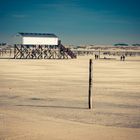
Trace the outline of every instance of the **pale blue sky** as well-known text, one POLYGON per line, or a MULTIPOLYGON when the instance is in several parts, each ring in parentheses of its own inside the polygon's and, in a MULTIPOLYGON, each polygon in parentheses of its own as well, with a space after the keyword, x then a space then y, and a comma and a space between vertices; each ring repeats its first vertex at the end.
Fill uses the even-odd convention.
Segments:
POLYGON ((107 44, 124 43, 140 43, 140 12, 139 8, 140 2, 139 0, 0 0, 0 42, 5 42, 9 41, 12 36, 18 32, 36 32, 55 33, 61 39, 64 44, 72 44, 76 45, 85 44, 107 44))

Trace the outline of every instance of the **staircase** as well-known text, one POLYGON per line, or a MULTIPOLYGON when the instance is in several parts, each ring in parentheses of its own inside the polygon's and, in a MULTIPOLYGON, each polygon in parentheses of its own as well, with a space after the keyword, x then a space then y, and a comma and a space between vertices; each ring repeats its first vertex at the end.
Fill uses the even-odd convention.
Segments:
POLYGON ((65 48, 60 42, 58 46, 60 48, 60 52, 61 52, 65 53, 73 59, 76 59, 77 58, 76 54, 73 53, 69 48, 65 48))

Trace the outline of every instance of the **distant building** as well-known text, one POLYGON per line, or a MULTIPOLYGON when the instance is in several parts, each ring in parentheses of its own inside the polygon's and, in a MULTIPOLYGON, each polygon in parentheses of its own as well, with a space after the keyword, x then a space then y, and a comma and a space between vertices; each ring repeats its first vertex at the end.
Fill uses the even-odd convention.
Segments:
POLYGON ((3 42, 1 44, 0 42, 0 46, 4 46, 8 44, 3 42))
POLYGON ((55 34, 49 33, 27 33, 19 32, 14 38, 14 44, 18 44, 29 45, 58 45, 58 38, 55 34))

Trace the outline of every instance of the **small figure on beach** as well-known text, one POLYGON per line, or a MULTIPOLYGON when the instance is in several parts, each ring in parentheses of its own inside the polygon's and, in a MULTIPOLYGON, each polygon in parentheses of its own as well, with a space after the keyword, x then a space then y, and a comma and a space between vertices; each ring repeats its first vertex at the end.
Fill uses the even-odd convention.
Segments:
POLYGON ((125 61, 125 55, 121 55, 120 60, 121 61, 125 61))
POLYGON ((122 56, 121 54, 120 61, 122 61, 122 56))
POLYGON ((95 61, 97 59, 97 55, 95 53, 95 61))
POLYGON ((99 59, 99 57, 96 53, 95 55, 95 60, 98 59, 99 59))
POLYGON ((123 61, 125 61, 125 55, 123 55, 122 58, 123 61))

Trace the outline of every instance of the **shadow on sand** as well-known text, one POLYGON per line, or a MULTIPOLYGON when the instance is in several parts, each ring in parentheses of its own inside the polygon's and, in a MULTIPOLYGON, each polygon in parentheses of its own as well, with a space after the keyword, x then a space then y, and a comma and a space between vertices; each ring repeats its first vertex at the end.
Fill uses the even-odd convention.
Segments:
POLYGON ((78 107, 68 106, 59 106, 61 105, 57 106, 45 105, 15 105, 18 106, 30 107, 34 107, 47 108, 51 108, 64 109, 89 109, 85 107, 86 108, 82 107, 78 107))
POLYGON ((0 59, 15 59, 12 57, 0 57, 0 59))

